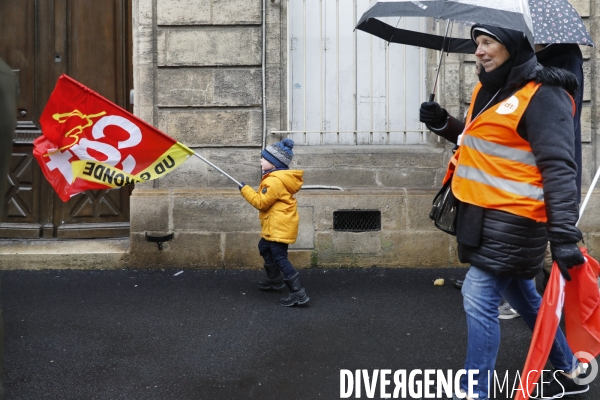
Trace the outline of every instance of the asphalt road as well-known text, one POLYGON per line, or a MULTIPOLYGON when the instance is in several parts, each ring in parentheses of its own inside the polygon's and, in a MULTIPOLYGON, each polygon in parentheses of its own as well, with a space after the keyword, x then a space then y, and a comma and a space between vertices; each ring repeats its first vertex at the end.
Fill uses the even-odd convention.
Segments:
MULTIPOLYGON (((286 400, 340 399, 340 369, 392 370, 461 369, 466 350, 466 326, 460 291, 450 286, 449 277, 463 277, 466 269, 309 269, 300 272, 311 301, 304 307, 286 308, 278 305, 278 299, 283 293, 259 291, 253 283, 262 277, 261 271, 187 270, 176 276, 177 270, 29 271, 3 271, 1 301, 5 325, 5 400, 74 399, 235 400, 239 399, 286 400), (435 278, 446 278, 446 286, 433 286, 435 278)), ((496 370, 512 377, 524 365, 531 334, 521 319, 502 321, 502 341, 496 370)), ((590 392, 579 399, 600 399, 600 382, 594 382, 590 392)), ((360 398, 368 398, 363 386, 360 398)), ((380 385, 373 398, 380 398, 380 385)))

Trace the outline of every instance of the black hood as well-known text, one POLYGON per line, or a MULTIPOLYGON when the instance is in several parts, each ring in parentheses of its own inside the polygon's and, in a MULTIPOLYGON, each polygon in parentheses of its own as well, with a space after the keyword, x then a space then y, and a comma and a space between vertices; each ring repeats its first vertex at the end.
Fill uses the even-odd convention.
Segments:
MULTIPOLYGON (((551 44, 536 53, 537 60, 546 67, 550 66, 557 67, 564 67, 564 63, 561 59, 568 58, 572 58, 580 64, 583 64, 583 57, 579 45, 570 43, 563 43, 559 44, 551 44)), ((574 73, 576 71, 569 71, 574 73)))
POLYGON ((526 37, 522 32, 490 25, 476 24, 471 27, 471 37, 474 42, 478 35, 483 34, 490 35, 483 32, 483 30, 488 31, 493 35, 492 38, 501 42, 507 49, 510 55, 510 59, 506 61, 512 67, 521 65, 527 62, 531 58, 535 56, 535 53, 526 37))

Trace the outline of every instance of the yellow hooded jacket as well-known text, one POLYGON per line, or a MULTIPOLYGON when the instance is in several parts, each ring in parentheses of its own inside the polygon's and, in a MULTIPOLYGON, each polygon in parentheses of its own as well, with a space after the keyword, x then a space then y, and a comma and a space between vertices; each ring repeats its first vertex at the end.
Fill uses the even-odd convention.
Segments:
POLYGON ((298 227, 299 217, 297 211, 297 202, 294 196, 300 189, 303 183, 303 170, 277 170, 263 175, 258 192, 254 191, 250 186, 246 185, 241 189, 242 196, 254 207, 259 210, 259 217, 262 229, 260 236, 266 240, 290 244, 295 242, 298 234, 298 227))

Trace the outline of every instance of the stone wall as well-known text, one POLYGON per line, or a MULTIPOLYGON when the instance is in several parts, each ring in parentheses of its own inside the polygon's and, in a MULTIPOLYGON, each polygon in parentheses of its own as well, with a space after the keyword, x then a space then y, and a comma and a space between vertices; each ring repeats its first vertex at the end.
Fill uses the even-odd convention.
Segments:
MULTIPOLYGON (((256 188, 260 179, 259 159, 263 141, 269 144, 282 138, 269 132, 286 128, 286 42, 286 0, 266 0, 265 92, 263 98, 263 13, 262 0, 133 0, 135 113, 194 150, 238 179, 256 188)), ((454 238, 437 231, 428 218, 432 198, 439 187, 452 146, 431 134, 427 146, 296 146, 292 168, 305 170, 305 185, 336 186, 344 190, 303 190, 297 195, 301 220, 299 240, 290 249, 290 258, 297 267, 365 267, 376 266, 397 267, 458 266, 454 238), (348 210, 381 210, 382 226, 380 231, 356 233, 333 231, 333 211, 348 210)), ((262 262, 256 248, 260 230, 257 213, 240 195, 237 188, 231 181, 197 158, 192 158, 174 172, 159 180, 136 186, 131 198, 131 244, 126 264, 132 267, 261 268, 262 262), (162 251, 144 239, 145 233, 161 234, 173 231, 174 239, 164 244, 162 251)), ((454 115, 463 115, 475 81, 473 56, 452 55, 445 59, 436 98, 454 115)), ((584 188, 588 188, 598 160, 598 84, 595 78, 599 50, 585 48, 586 89, 582 123, 584 130, 584 188)), ((591 251, 600 250, 600 199, 595 194, 581 226, 591 251)), ((572 1, 583 16, 596 41, 600 44, 600 6, 591 0, 572 1)), ((439 54, 430 52, 428 66, 429 88, 439 54)))

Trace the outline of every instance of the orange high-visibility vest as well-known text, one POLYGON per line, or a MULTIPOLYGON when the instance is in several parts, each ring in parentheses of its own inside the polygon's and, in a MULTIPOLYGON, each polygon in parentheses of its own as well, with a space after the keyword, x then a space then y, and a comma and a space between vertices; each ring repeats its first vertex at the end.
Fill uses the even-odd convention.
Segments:
POLYGON ((453 171, 452 192, 461 201, 486 208, 501 210, 541 222, 547 222, 544 200, 542 176, 536 164, 535 157, 528 142, 518 134, 517 127, 533 96, 542 84, 530 82, 509 98, 489 108, 471 121, 475 99, 481 87, 480 82, 475 89, 467 117, 466 126, 459 149, 449 164, 448 175, 453 171))

